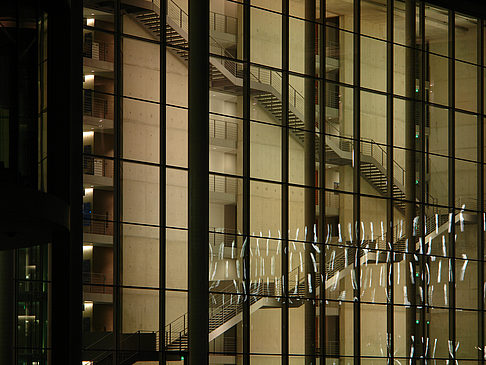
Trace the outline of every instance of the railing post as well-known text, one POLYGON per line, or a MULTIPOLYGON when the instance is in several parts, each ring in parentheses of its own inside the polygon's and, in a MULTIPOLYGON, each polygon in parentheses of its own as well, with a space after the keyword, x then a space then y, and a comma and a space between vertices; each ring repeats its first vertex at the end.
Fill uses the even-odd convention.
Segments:
POLYGON ((222 312, 222 325, 225 321, 224 312, 225 307, 224 302, 224 295, 223 293, 223 297, 222 312))

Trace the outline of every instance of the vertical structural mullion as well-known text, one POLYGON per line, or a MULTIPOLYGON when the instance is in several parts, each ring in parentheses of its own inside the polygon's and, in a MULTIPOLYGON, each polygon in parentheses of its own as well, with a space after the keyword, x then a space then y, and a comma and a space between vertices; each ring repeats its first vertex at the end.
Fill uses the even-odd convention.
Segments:
POLYGON ((477 114, 477 158, 478 162, 477 173, 477 200, 478 204, 477 233, 477 256, 480 260, 478 266, 478 296, 477 300, 478 310, 478 347, 480 350, 478 353, 478 360, 480 364, 484 364, 484 294, 484 289, 483 285, 484 279, 484 267, 483 263, 484 257, 484 227, 483 229, 484 219, 483 215, 484 209, 484 123, 484 67, 484 20, 478 19, 477 40, 477 114))
POLYGON ((448 161, 448 177, 449 183, 448 200, 450 225, 448 254, 449 258, 449 329, 449 338, 450 344, 449 355, 450 361, 454 362, 456 357, 455 350, 456 338, 455 331, 456 325, 455 321, 456 317, 455 284, 455 223, 455 162, 455 69, 455 14, 453 10, 449 10, 448 13, 448 103, 448 152, 449 156, 448 161))
POLYGON ((326 338, 325 305, 326 299, 325 282, 326 268, 325 264, 326 260, 325 253, 327 249, 324 244, 326 235, 325 200, 325 143, 326 97, 325 91, 326 89, 326 75, 325 71, 326 59, 326 0, 320 0, 320 32, 318 38, 320 40, 319 65, 321 64, 319 78, 319 129, 320 133, 319 140, 319 190, 318 188, 319 200, 318 204, 319 210, 318 225, 319 231, 318 236, 321 250, 319 254, 320 270, 320 277, 318 281, 320 284, 319 321, 319 364, 326 364, 326 338))
POLYGON ((114 276, 113 280, 114 284, 113 292, 114 338, 114 350, 113 363, 118 365, 119 351, 121 350, 122 314, 122 243, 122 169, 121 163, 123 142, 122 135, 122 97, 123 93, 122 56, 122 23, 121 0, 115 0, 115 27, 114 40, 115 48, 114 67, 115 71, 114 86, 114 133, 115 137, 114 150, 114 221, 114 276))
POLYGON ((250 365, 250 300, 249 296, 250 286, 250 191, 250 96, 250 6, 250 0, 244 0, 243 7, 243 56, 244 64, 243 87, 243 215, 242 219, 243 225, 244 256, 243 261, 243 287, 244 291, 243 312, 243 365, 250 365))
POLYGON ((289 0, 282 0, 282 83, 281 87, 282 93, 282 112, 281 151, 281 168, 282 174, 281 203, 282 209, 281 213, 282 245, 282 295, 283 304, 281 314, 281 318, 282 324, 281 328, 282 346, 282 365, 288 365, 289 361, 289 312, 288 253, 289 210, 288 206, 289 196, 289 121, 288 117, 289 113, 289 0))
POLYGON ((316 312, 315 308, 316 290, 311 286, 315 286, 315 278, 316 274, 313 265, 313 248, 311 244, 313 241, 313 228, 315 224, 316 213, 315 206, 315 187, 316 181, 315 177, 316 165, 315 126, 315 114, 316 110, 315 103, 315 75, 316 65, 315 48, 316 44, 315 40, 316 34, 315 22, 316 16, 316 7, 315 0, 305 0, 305 15, 304 68, 305 72, 304 89, 304 183, 306 187, 304 193, 304 222, 306 229, 307 227, 304 248, 304 266, 306 297, 304 304, 305 330, 304 338, 305 360, 305 364, 310 365, 315 365, 316 357, 316 312))
MULTIPOLYGON (((405 235, 407 252, 405 269, 409 268, 413 269, 415 265, 414 255, 416 250, 413 223, 415 216, 416 209, 415 178, 415 90, 415 71, 416 17, 415 13, 416 9, 416 4, 415 0, 406 0, 405 5, 405 31, 406 53, 405 91, 406 95, 405 126, 405 143, 406 147, 405 166, 405 195, 406 199, 405 206, 405 235)), ((414 355, 410 360, 411 364, 416 364, 416 354, 413 350, 417 342, 415 337, 416 319, 416 286, 413 277, 414 273, 413 271, 407 276, 406 283, 406 291, 410 305, 406 309, 406 356, 414 355)))
POLYGON ((353 48, 354 52, 353 75, 353 84, 354 88, 353 97, 353 162, 354 160, 353 173, 353 233, 354 237, 351 239, 356 243, 355 251, 353 273, 355 286, 354 284, 353 297, 354 297, 353 310, 354 344, 353 342, 354 365, 360 365, 361 322, 360 309, 360 262, 359 258, 360 252, 359 240, 360 234, 360 163, 361 159, 360 144, 360 85, 360 65, 361 61, 360 52, 361 48, 360 35, 360 30, 361 0, 354 0, 353 29, 353 48))
POLYGON ((189 172, 188 176, 189 200, 189 242, 188 246, 189 288, 188 302, 189 322, 189 337, 188 344, 190 365, 207 365, 209 361, 209 259, 209 241, 208 237, 209 217, 209 128, 208 124, 209 106, 209 2, 197 0, 189 0, 189 59, 188 130, 189 135, 188 140, 189 151, 188 162, 189 172))
MULTIPOLYGON (((393 151, 393 117, 394 119, 393 109, 394 99, 393 101, 394 82, 393 77, 394 67, 393 51, 394 29, 394 4, 393 0, 387 0, 387 19, 386 23, 387 31, 387 70, 386 122, 387 166, 387 199, 386 203, 387 213, 387 245, 387 249, 394 249, 393 222, 394 222, 393 209, 393 160, 394 156, 393 151)), ((393 305, 394 299, 394 289, 393 259, 387 261, 387 323, 387 356, 389 365, 394 363, 394 309, 393 305)), ((393 258, 393 252, 390 252, 387 257, 393 258)))
MULTIPOLYGON (((423 1, 419 3, 419 23, 420 49, 418 50, 420 57, 419 95, 420 99, 418 102, 420 109, 420 120, 419 137, 420 146, 418 149, 420 172, 419 176, 420 188, 420 219, 420 233, 421 247, 419 260, 420 268, 420 274, 418 280, 420 284, 423 295, 420 295, 421 300, 420 307, 421 307, 420 314, 419 327, 421 340, 420 343, 420 353, 423 358, 427 356, 426 351, 426 338, 428 337, 426 325, 426 310, 428 292, 426 275, 427 273, 426 265, 428 265, 426 251, 426 208, 425 203, 427 199, 426 195, 425 174, 426 127, 426 76, 425 14, 425 4, 423 1)), ((417 337, 420 335, 417 332, 417 337)))
POLYGON ((165 365, 166 358, 165 349, 166 341, 165 337, 166 307, 166 203, 166 144, 167 140, 166 133, 166 41, 166 26, 167 0, 160 0, 160 41, 159 46, 160 56, 159 60, 160 76, 159 82, 160 92, 159 118, 160 122, 159 139, 160 148, 159 149, 159 212, 159 309, 159 365, 165 365))

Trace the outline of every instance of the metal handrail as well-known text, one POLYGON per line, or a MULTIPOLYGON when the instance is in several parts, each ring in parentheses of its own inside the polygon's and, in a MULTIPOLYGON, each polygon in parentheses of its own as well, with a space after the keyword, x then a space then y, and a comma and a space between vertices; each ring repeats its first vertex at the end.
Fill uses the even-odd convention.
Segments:
MULTIPOLYGON (((237 34, 238 25, 238 18, 230 16, 224 14, 211 11, 209 13, 209 22, 210 30, 220 31, 226 33, 237 34)), ((168 2, 168 7, 167 16, 171 17, 171 19, 178 23, 180 28, 188 32, 188 14, 178 5, 174 1, 170 0, 168 2)), ((154 0, 153 3, 160 8, 160 4, 159 0, 154 0)))
POLYGON ((237 34, 238 26, 238 19, 235 17, 229 16, 225 14, 219 13, 214 12, 210 11, 210 30, 219 31, 224 33, 237 34))
MULTIPOLYGON (((373 158, 382 166, 386 169, 387 159, 387 152, 376 142, 372 138, 360 137, 361 154, 369 156, 373 158)), ((399 165, 395 160, 393 160, 394 172, 396 170, 400 171, 398 175, 394 173, 393 177, 397 179, 403 187, 405 184, 405 172, 404 168, 399 165)))
MULTIPOLYGON (((360 144, 361 154, 367 156, 371 157, 386 170, 387 168, 387 153, 383 147, 371 138, 361 137, 360 140, 360 144)), ((348 152, 352 152, 353 148, 353 137, 351 136, 342 134, 335 126, 330 123, 326 123, 326 128, 333 129, 334 135, 329 136, 332 138, 335 137, 339 138, 339 146, 341 150, 348 152)), ((405 170, 397 161, 393 160, 393 178, 397 180, 402 186, 405 186, 405 170), (394 172, 396 171, 400 172, 397 174, 394 172)), ((437 199, 428 192, 428 197, 432 204, 436 204, 437 199)))
POLYGON ((106 278, 106 274, 102 273, 88 272, 83 272, 82 275, 83 279, 83 283, 96 284, 104 285, 105 284, 111 284, 111 282, 108 282, 106 278))
MULTIPOLYGON (((330 191, 326 190, 325 192, 324 190, 325 198, 325 206, 329 208, 335 208, 340 209, 339 193, 333 192, 335 191, 330 191)), ((316 206, 320 205, 319 204, 319 195, 321 192, 317 190, 316 193, 316 206)))
MULTIPOLYGON (((222 325, 240 313, 243 308, 243 300, 239 300, 243 294, 251 305, 260 300, 264 296, 278 296, 282 294, 281 283, 281 279, 274 282, 260 282, 252 283, 247 294, 243 291, 240 284, 238 284, 237 293, 229 291, 235 288, 233 283, 222 288, 218 299, 212 296, 213 302, 210 303, 210 310, 209 327, 211 331, 222 325), (238 300, 232 300, 233 295, 237 295, 238 300), (225 295, 230 297, 231 299, 225 301, 225 295)), ((187 313, 185 313, 167 325, 165 329, 165 342, 166 346, 179 341, 179 346, 182 346, 183 337, 187 335, 188 328, 187 327, 188 322, 187 313), (173 339, 173 334, 177 335, 173 339)), ((297 267, 289 273, 289 290, 294 287, 297 286, 298 292, 292 294, 301 296, 305 294, 305 289, 302 284, 305 284, 305 276, 301 277, 299 273, 300 267, 297 267), (294 277, 297 277, 297 285, 295 280, 294 277)), ((318 279, 316 274, 316 283, 317 285, 318 279)))
POLYGON ((100 61, 113 62, 113 54, 109 50, 109 43, 101 40, 96 40, 86 41, 85 39, 83 46, 83 57, 100 60, 100 61), (94 58, 94 52, 93 45, 98 44, 98 58, 94 58))
POLYGON ((108 332, 99 339, 93 343, 86 347, 81 348, 84 350, 82 351, 85 351, 91 349, 96 345, 101 342, 108 337, 112 336, 113 334, 112 332, 108 332))
POLYGON ((83 290, 84 292, 93 293, 101 293, 112 294, 112 281, 109 281, 104 273, 82 272, 83 290))
MULTIPOLYGON (((346 255, 348 265, 354 263, 357 247, 350 242, 346 242, 336 248, 340 251, 327 257, 331 258, 326 263, 326 280, 331 278, 339 271, 346 267, 346 255), (345 250, 349 250, 349 254, 345 255, 345 250)), ((376 250, 387 250, 390 248, 387 243, 386 238, 382 240, 378 237, 372 239, 369 237, 365 238, 360 241, 360 249, 359 256, 362 257, 366 254, 365 251, 369 249, 376 250)), ((439 227, 447 223, 450 219, 448 214, 435 214, 425 218, 425 234, 426 236, 434 232, 439 227)), ((394 240, 394 249, 400 251, 405 251, 406 247, 404 228, 398 224, 392 228, 394 240)), ((414 236, 418 239, 420 228, 420 220, 414 228, 414 236)), ((385 233, 383 237, 387 237, 385 233)))
POLYGON ((326 106, 331 107, 329 108, 339 109, 340 98, 340 94, 339 91, 328 89, 330 90, 326 90, 326 106))
POLYGON ((86 154, 83 158, 83 174, 89 175, 109 177, 113 177, 114 167, 113 161, 105 159, 92 156, 86 156, 86 154))
MULTIPOLYGON (((259 66, 252 65, 250 68, 250 76, 261 83, 265 83, 273 87, 280 92, 281 88, 281 77, 275 70, 265 69, 259 66), (266 83, 264 77, 265 73, 269 73, 268 82, 266 83)), ((171 0, 169 0, 167 16, 173 21, 182 29, 188 33, 188 14, 171 0)), ((232 54, 212 36, 210 34, 210 47, 211 53, 226 57, 233 59, 234 55, 232 54)), ((226 59, 217 60, 234 76, 242 78, 242 73, 240 72, 243 68, 243 64, 238 68, 237 63, 226 59)), ((289 85, 289 101, 292 100, 294 108, 300 105, 302 109, 304 105, 304 99, 301 93, 296 90, 292 85, 289 85)))
POLYGON ((86 214, 83 218, 83 232, 86 233, 106 235, 113 235, 113 222, 109 220, 109 212, 105 211, 107 212, 101 213, 92 213, 86 214))
POLYGON ((210 138, 226 139, 235 140, 235 142, 238 138, 238 124, 235 122, 212 118, 209 118, 209 134, 210 138))
POLYGON ((209 227, 209 244, 215 245, 219 243, 223 243, 226 248, 232 245, 232 243, 237 241, 238 234, 236 229, 232 229, 217 227, 209 227))
POLYGON ((89 98, 85 97, 83 101, 83 116, 90 116, 103 119, 109 119, 108 101, 109 100, 97 97, 93 97, 89 98))
POLYGON ((215 175, 209 175, 209 191, 212 192, 224 193, 235 194, 237 193, 237 179, 235 178, 225 176, 215 175))

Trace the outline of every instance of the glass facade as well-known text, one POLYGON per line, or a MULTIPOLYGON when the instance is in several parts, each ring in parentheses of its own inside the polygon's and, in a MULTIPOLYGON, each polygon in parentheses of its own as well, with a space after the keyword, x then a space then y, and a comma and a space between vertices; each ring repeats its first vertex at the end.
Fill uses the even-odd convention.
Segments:
POLYGON ((418 1, 357 0, 346 2, 339 0, 210 0, 208 13, 191 13, 192 0, 108 1, 83 0, 83 359, 87 364, 116 363, 186 363, 191 352, 189 332, 205 327, 210 364, 336 364, 476 363, 483 360, 484 336, 484 154, 484 20, 418 1), (191 57, 190 36, 200 36, 208 37, 209 74, 191 72, 198 56, 191 57), (191 297, 191 280, 198 276, 207 277, 207 296, 198 303, 209 317, 189 320, 188 307, 197 303, 191 297), (207 187, 207 203, 198 216, 209 223, 203 237, 192 238, 189 226, 199 218, 192 207, 200 202, 192 187, 207 187), (208 77, 209 89, 198 89, 200 104, 188 85, 201 76, 208 77), (199 138, 208 149, 198 164, 189 141, 199 138), (208 17, 207 30, 196 29, 190 17, 208 17), (195 135, 193 120, 204 124, 207 134, 195 135), (199 245, 208 257, 192 255, 191 245, 199 245), (207 115, 193 115, 208 98, 207 115), (207 174, 195 176, 193 172, 207 161, 207 174))

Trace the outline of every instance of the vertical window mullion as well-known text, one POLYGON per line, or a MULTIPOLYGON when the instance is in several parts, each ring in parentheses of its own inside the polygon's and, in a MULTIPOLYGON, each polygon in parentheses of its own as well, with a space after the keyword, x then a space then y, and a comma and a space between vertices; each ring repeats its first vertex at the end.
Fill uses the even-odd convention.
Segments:
POLYGON ((483 213, 485 208, 484 203, 484 20, 479 18, 477 33, 477 87, 478 85, 477 94, 477 157, 478 163, 477 184, 478 188, 477 195, 478 206, 477 233, 477 256, 480 260, 478 267, 478 330, 478 347, 480 350, 478 353, 478 359, 482 365, 485 361, 484 356, 484 288, 483 284, 484 280, 484 248, 483 244, 484 240, 484 228, 483 230, 484 218, 483 213))
POLYGON ((448 10, 448 108, 448 162, 449 167, 448 171, 449 187, 448 195, 449 215, 450 222, 449 243, 449 268, 450 272, 449 279, 449 336, 450 346, 449 353, 450 361, 455 361, 456 355, 456 333, 456 321, 455 279, 455 223, 454 225, 455 217, 455 14, 453 10, 448 10))
POLYGON ((282 83, 281 87, 282 93, 282 120, 281 143, 281 160, 282 182, 281 203, 282 209, 281 213, 282 237, 282 289, 283 303, 281 315, 282 323, 281 331, 282 345, 281 349, 282 353, 282 364, 285 365, 289 364, 289 333, 288 329, 289 323, 289 319, 288 270, 288 253, 289 209, 288 207, 289 195, 289 121, 288 117, 289 113, 289 0, 282 0, 282 83))
POLYGON ((405 309, 406 313, 406 356, 414 356, 410 361, 414 363, 417 357, 417 352, 413 350, 418 347, 419 342, 416 337, 416 286, 413 278, 414 272, 416 251, 413 222, 415 218, 416 211, 415 160, 415 91, 415 69, 416 19, 416 4, 415 0, 406 0, 405 26, 406 56, 405 95, 406 93, 405 126, 405 167, 405 195, 406 199, 405 206, 405 242, 407 253, 406 257, 405 270, 409 268, 413 271, 406 277, 406 291, 410 305, 405 309))
POLYGON ((326 182, 325 172, 326 168, 325 163, 325 146, 326 96, 325 92, 326 88, 326 75, 325 71, 326 59, 326 0, 320 0, 320 31, 319 35, 320 43, 319 63, 320 67, 319 82, 319 129, 320 133, 319 154, 318 158, 320 163, 319 178, 319 187, 318 191, 319 197, 319 216, 318 220, 319 236, 319 242, 321 247, 321 251, 319 255, 320 269, 320 277, 317 281, 320 285, 319 320, 319 358, 320 364, 325 364, 327 354, 326 351, 326 345, 325 316, 326 312, 325 308, 326 298, 325 284, 326 268, 326 261, 325 252, 327 251, 324 245, 324 237, 326 236, 325 199, 325 180, 326 182))
POLYGON ((421 348, 421 355, 426 357, 426 339, 428 335, 426 325, 426 310, 428 290, 426 286, 427 280, 425 276, 427 272, 426 265, 428 265, 425 247, 427 243, 425 242, 426 232, 426 207, 425 205, 428 200, 426 196, 425 160, 426 140, 426 103, 426 53, 425 24, 425 4, 423 1, 419 3, 419 24, 420 48, 417 48, 420 58, 419 93, 420 100, 417 101, 420 109, 420 130, 419 141, 420 145, 417 149, 420 170, 419 174, 420 190, 420 201, 419 205, 420 219, 419 217, 420 227, 420 237, 424 249, 419 253, 424 253, 419 257, 420 273, 418 278, 423 294, 418 297, 423 301, 420 304, 420 319, 418 328, 421 332, 420 337, 424 339, 420 344, 421 348))
MULTIPOLYGON (((387 213, 386 215, 388 224, 386 229, 387 235, 386 239, 389 245, 385 247, 393 249, 393 242, 395 238, 393 235, 393 223, 394 219, 393 210, 393 183, 394 185, 393 174, 394 157, 393 150, 393 120, 394 116, 393 103, 394 80, 393 79, 394 65, 393 50, 394 28, 394 4, 393 0, 387 0, 387 19, 386 23, 387 31, 387 60, 387 91, 386 100, 387 104, 386 108, 386 125, 387 135, 386 133, 387 155, 387 199, 386 203, 387 213)), ((393 305, 394 301, 394 287, 393 260, 387 262, 387 274, 388 272, 387 288, 387 356, 389 363, 394 363, 394 309, 393 305)))
POLYGON ((165 347, 166 297, 166 207, 167 203, 166 194, 166 182, 167 174, 166 167, 167 163, 166 158, 167 139, 166 130, 166 48, 166 26, 167 0, 160 0, 160 14, 159 21, 160 33, 159 44, 160 58, 159 62, 160 74, 160 93, 159 118, 160 122, 159 137, 160 148, 159 149, 159 159, 160 163, 159 168, 159 244, 159 339, 159 365, 165 365, 166 358, 165 347))
POLYGON ((243 87, 243 215, 242 219, 243 223, 243 240, 245 247, 243 254, 243 283, 244 287, 243 310, 243 365, 250 365, 250 299, 249 295, 250 289, 250 101, 250 10, 250 0, 244 0, 243 7, 243 56, 244 64, 243 87))
POLYGON ((360 263, 359 259, 360 255, 359 239, 360 223, 360 147, 360 113, 361 109, 360 104, 360 77, 361 59, 360 54, 361 48, 360 46, 361 0, 354 0, 353 29, 353 49, 354 53, 353 74, 353 85, 354 89, 353 96, 353 159, 354 163, 353 170, 353 238, 355 243, 354 276, 356 285, 353 291, 354 302, 353 306, 354 348, 354 361, 355 365, 360 365, 360 359, 361 333, 360 329, 361 325, 360 304, 360 285, 359 281, 360 271, 360 263))
POLYGON ((114 88, 114 166, 114 229, 114 235, 113 239, 114 249, 114 268, 113 309, 114 321, 113 325, 114 333, 114 348, 115 352, 113 358, 114 365, 118 363, 119 353, 121 349, 122 323, 122 265, 123 261, 122 250, 122 172, 122 152, 123 140, 122 133, 123 117, 122 110, 123 102, 122 97, 123 93, 122 54, 122 39, 123 24, 121 4, 121 0, 115 0, 115 22, 114 45, 115 49, 114 66, 115 73, 114 88))

